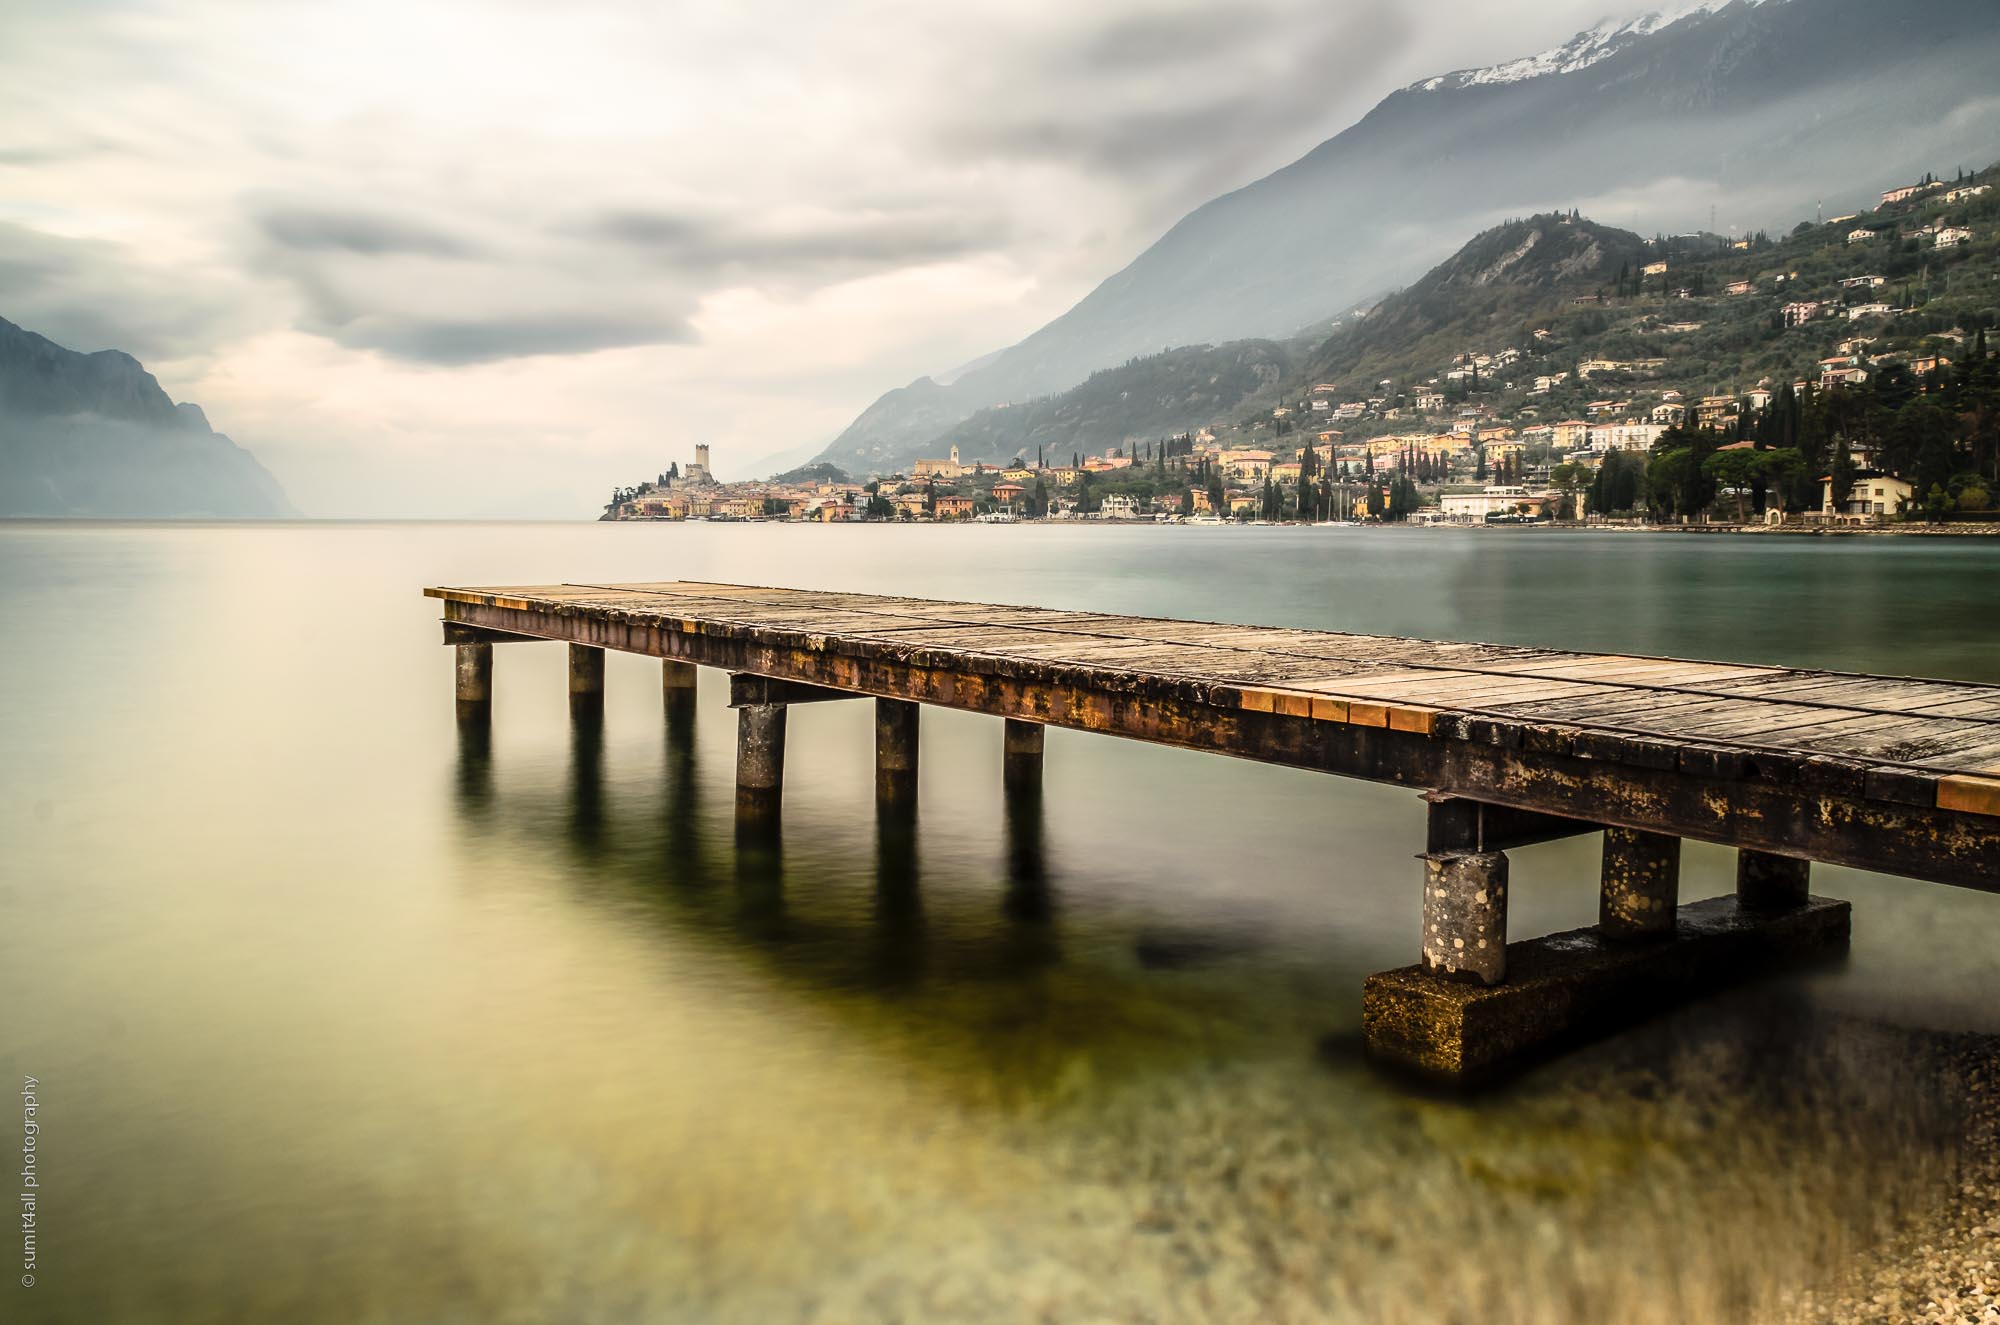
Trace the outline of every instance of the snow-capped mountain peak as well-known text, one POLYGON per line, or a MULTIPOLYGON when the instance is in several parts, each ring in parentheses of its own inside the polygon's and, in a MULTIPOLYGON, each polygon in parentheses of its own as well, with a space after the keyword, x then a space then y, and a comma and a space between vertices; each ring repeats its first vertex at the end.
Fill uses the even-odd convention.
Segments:
POLYGON ((1612 56, 1632 42, 1691 19, 1704 18, 1734 4, 1756 6, 1768 0, 1685 0, 1677 4, 1650 11, 1630 21, 1609 18, 1578 34, 1559 47, 1534 55, 1482 68, 1461 70, 1411 84, 1405 91, 1424 92, 1513 82, 1579 70, 1612 56))

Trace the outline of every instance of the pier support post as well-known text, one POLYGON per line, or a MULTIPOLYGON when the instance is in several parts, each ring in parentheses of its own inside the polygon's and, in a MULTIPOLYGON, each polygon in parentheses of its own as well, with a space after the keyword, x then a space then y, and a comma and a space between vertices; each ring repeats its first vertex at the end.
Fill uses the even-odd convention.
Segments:
POLYGON ((568 689, 572 714, 602 713, 604 699, 605 652, 602 648, 572 643, 568 647, 569 662, 568 675, 568 689))
POLYGON ((456 699, 460 717, 475 717, 483 715, 490 710, 493 660, 492 644, 483 643, 456 645, 456 699))
POLYGON ((787 707, 778 703, 743 706, 739 711, 736 795, 736 808, 740 819, 771 819, 777 816, 781 799, 787 707))
POLYGON ((1598 929, 1607 938, 1624 940, 1666 937, 1675 933, 1681 842, 1679 837, 1610 826, 1604 828, 1598 929))
POLYGON ((1039 792, 1042 785, 1044 742, 1044 727, 1039 724, 1010 718, 1005 720, 1004 734, 1003 783, 1008 793, 1039 792))
POLYGON ((876 760, 876 787, 878 802, 887 805, 906 805, 914 803, 917 793, 920 705, 913 701, 877 698, 875 702, 876 760))
POLYGON ((683 725, 692 717, 695 710, 697 687, 697 666, 693 664, 674 659, 663 659, 662 666, 663 699, 665 712, 670 724, 683 725))
POLYGON ((1425 887, 1422 967, 1427 974, 1455 981, 1491 986, 1502 982, 1505 972, 1508 860, 1503 852, 1464 851, 1425 854, 1425 887))
POLYGON ((1809 900, 1810 861, 1742 848, 1738 856, 1736 893, 1739 904, 1745 908, 1764 911, 1784 910, 1804 906, 1809 900))

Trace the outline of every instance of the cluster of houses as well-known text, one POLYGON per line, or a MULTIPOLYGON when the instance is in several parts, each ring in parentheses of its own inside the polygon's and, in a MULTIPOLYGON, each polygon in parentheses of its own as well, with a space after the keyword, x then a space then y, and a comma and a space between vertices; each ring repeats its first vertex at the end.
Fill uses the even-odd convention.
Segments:
MULTIPOLYGON (((1935 220, 1919 226, 1902 226, 1862 225, 1850 230, 1845 237, 1849 245, 1872 243, 1889 234, 1906 239, 1928 240, 1935 248, 1948 248, 1970 241, 1974 233, 1969 227, 1935 220)), ((1914 185, 1899 186, 1881 193, 1881 206, 1886 207, 1929 201, 1932 195, 1938 195, 1937 200, 1949 206, 1981 196, 1989 191, 1990 184, 1982 183, 1952 187, 1941 181, 1927 181, 1914 185)), ((1854 216, 1835 217, 1827 224, 1838 225, 1858 218, 1854 216)))
MULTIPOLYGON (((1176 450, 1173 481, 1161 470, 1152 483, 1117 483, 1136 461, 1128 448, 1073 458, 1069 463, 964 461, 955 445, 945 458, 916 459, 909 471, 866 485, 844 481, 718 483, 709 471, 707 446, 697 446, 695 462, 614 497, 606 519, 1011 520, 1033 508, 1050 519, 1240 518, 1262 510, 1267 486, 1294 489, 1304 474, 1343 486, 1339 515, 1362 515, 1390 477, 1417 477, 1445 488, 1425 519, 1455 523, 1541 518, 1575 496, 1575 473, 1596 470, 1615 452, 1648 452, 1668 429, 1689 422, 1723 431, 1772 403, 1774 385, 1767 377, 1748 390, 1690 398, 1660 385, 1669 357, 1585 358, 1567 370, 1535 372, 1558 346, 1554 330, 1544 326, 1513 347, 1461 350, 1425 382, 1402 392, 1387 378, 1359 391, 1323 381, 1254 424, 1191 433, 1176 450), (1503 383, 1526 400, 1503 413, 1483 386, 1503 383), (1544 422, 1549 397, 1568 400, 1580 416, 1544 422), (1278 450, 1242 444, 1268 429, 1278 450), (1578 388, 1587 382, 1604 397, 1583 403, 1578 388), (1565 492, 1557 492, 1548 477, 1565 465, 1565 492), (1086 499, 1093 476, 1109 481, 1086 499)), ((1791 383, 1795 391, 1862 386, 1888 362, 1923 378, 1952 362, 1942 350, 1966 343, 1963 331, 1947 330, 1916 352, 1886 353, 1878 325, 1903 311, 1882 297, 1887 278, 1865 271, 1788 299, 1800 275, 1782 271, 1726 284, 1723 299, 1775 291, 1777 325, 1816 332, 1829 320, 1854 324, 1812 371, 1791 383)), ((1849 245, 1864 246, 1884 237, 1925 240, 1941 249, 1972 239, 1970 227, 1914 216, 1873 218, 1844 232, 1849 245)), ((1833 511, 1829 487, 1826 515, 1860 518, 1892 514, 1910 499, 1900 480, 1865 470, 1842 511, 1833 511)), ((1967 201, 1988 192, 1988 184, 1926 183, 1885 191, 1883 207, 1967 201)), ((1639 320, 1632 330, 1669 339, 1699 333, 1703 321, 1656 314, 1639 320)), ((1662 259, 1642 266, 1645 277, 1668 277, 1670 264, 1662 259)), ((1835 236, 1858 216, 1828 221, 1835 236)), ((1575 303, 1604 302, 1602 295, 1582 295, 1575 303)), ((1153 476, 1151 454, 1140 464, 1153 476)), ((1695 290, 1666 291, 1693 299, 1695 290)))
POLYGON ((783 483, 773 480, 722 484, 711 474, 709 445, 698 444, 693 463, 660 474, 657 479, 615 494, 603 517, 608 520, 757 520, 781 516, 829 521, 862 519, 868 494, 861 484, 826 481, 783 483))

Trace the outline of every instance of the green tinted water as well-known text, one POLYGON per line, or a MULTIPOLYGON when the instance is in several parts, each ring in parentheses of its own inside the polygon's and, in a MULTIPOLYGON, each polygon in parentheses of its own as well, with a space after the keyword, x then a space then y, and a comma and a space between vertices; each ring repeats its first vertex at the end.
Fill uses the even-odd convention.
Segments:
MULTIPOLYGON (((428 584, 707 578, 2000 681, 1995 543, 1346 530, 322 525, 235 527, 0 526, 0 1070, 41 1081, 43 1217, 35 1288, 0 1281, 11 1319, 101 1321, 1733 1320, 1808 1281, 1940 1185, 1946 1108, 1914 1033, 2000 1029, 1999 899, 1822 868, 1815 889, 1856 901, 1854 955, 1841 970, 1735 993, 1538 1071, 1513 1090, 1464 1104, 1415 1097, 1365 1068, 1356 1041, 1361 977, 1414 958, 1422 810, 1413 793, 1054 731, 1040 818, 1003 812, 997 722, 927 711, 915 840, 877 839, 867 705, 808 705, 792 713, 783 841, 738 850, 731 826, 732 720, 710 675, 691 739, 662 723, 657 664, 613 655, 603 730, 571 729, 558 647, 500 649, 491 743, 460 743, 428 584)), ((1516 852, 1513 931, 1529 935, 1595 918, 1593 841, 1516 852)), ((1689 898, 1728 890, 1730 854, 1691 844, 1683 873, 1689 898)))

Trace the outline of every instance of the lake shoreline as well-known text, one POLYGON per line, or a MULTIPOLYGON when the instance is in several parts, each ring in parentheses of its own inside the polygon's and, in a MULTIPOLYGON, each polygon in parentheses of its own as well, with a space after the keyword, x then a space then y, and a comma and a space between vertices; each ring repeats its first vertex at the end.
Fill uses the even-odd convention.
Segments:
POLYGON ((1863 1259, 1845 1282, 1807 1293, 1776 1319, 1788 1325, 1868 1325, 1881 1321, 1984 1322, 2000 1320, 2000 1262, 1994 1251, 2000 1243, 2000 1036, 1961 1034, 1937 1037, 1946 1079, 1957 1093, 1960 1110, 1955 1183, 1928 1216, 1916 1220, 1863 1259))

